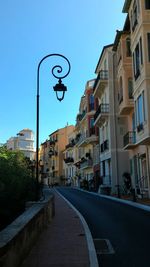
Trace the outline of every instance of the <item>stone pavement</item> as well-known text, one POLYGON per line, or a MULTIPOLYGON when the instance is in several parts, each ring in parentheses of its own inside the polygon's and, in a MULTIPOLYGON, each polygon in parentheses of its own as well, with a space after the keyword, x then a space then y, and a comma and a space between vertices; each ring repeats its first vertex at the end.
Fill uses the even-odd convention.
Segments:
POLYGON ((83 225, 78 215, 67 203, 58 193, 53 191, 55 195, 55 215, 52 221, 44 231, 39 237, 35 245, 32 249, 30 253, 20 267, 87 267, 91 266, 90 263, 89 251, 83 225))

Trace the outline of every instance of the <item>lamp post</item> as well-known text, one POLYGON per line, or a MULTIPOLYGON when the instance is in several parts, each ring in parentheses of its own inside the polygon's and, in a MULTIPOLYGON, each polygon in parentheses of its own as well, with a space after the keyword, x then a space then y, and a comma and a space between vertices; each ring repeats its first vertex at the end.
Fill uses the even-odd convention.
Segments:
POLYGON ((43 61, 50 57, 57 56, 55 57, 63 58, 64 61, 67 62, 68 66, 68 70, 66 74, 61 76, 61 74, 63 70, 62 66, 58 65, 56 65, 52 68, 51 72, 53 76, 57 79, 58 79, 58 82, 53 88, 56 93, 56 96, 59 101, 62 101, 64 98, 65 91, 67 91, 67 87, 62 83, 62 79, 64 79, 70 72, 71 66, 69 60, 64 56, 60 54, 48 54, 42 58, 38 65, 37 72, 37 93, 36 112, 36 173, 37 191, 37 200, 38 198, 39 173, 39 169, 38 166, 39 158, 38 154, 39 148, 39 95, 39 89, 40 91, 39 81, 40 67, 43 61), (61 97, 57 94, 61 92, 62 92, 62 96, 61 97), (58 73, 57 75, 55 74, 58 73))

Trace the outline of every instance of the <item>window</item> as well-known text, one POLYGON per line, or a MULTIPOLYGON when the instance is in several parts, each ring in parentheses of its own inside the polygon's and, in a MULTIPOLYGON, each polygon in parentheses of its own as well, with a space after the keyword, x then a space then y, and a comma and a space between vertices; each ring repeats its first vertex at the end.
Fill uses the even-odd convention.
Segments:
POLYGON ((148 54, 148 59, 150 63, 150 33, 147 33, 147 40, 148 54))
POLYGON ((131 41, 129 37, 126 39, 126 55, 127 57, 131 57, 131 51, 130 47, 131 45, 131 41))
POLYGON ((128 93, 129 99, 133 99, 133 82, 132 78, 128 78, 128 93))
POLYGON ((145 9, 150 9, 150 0, 145 0, 145 9))
POLYGON ((143 110, 144 122, 146 119, 145 106, 145 94, 143 90, 142 94, 143 106, 143 110))
POLYGON ((89 122, 90 130, 90 136, 93 134, 95 134, 94 119, 93 116, 92 119, 91 117, 89 122))
POLYGON ((133 54, 133 63, 134 67, 133 65, 134 70, 134 74, 135 80, 139 77, 140 73, 140 54, 139 45, 138 43, 133 54))
POLYGON ((145 120, 145 107, 144 92, 143 90, 142 95, 141 93, 137 99, 136 104, 136 118, 137 130, 138 132, 142 130, 143 128, 143 123, 145 120))
POLYGON ((94 110, 94 96, 93 95, 89 95, 89 111, 94 110))
POLYGON ((139 124, 142 124, 144 120, 143 111, 143 105, 142 96, 141 94, 138 98, 137 102, 138 104, 137 109, 138 107, 138 120, 139 124))

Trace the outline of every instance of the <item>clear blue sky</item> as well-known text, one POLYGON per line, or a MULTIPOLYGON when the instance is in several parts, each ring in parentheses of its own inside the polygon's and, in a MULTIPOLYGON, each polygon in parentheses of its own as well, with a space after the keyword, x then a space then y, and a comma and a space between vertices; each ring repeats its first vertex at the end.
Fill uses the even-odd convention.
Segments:
POLYGON ((86 82, 95 77, 95 69, 101 52, 104 46, 114 42, 115 35, 117 29, 122 29, 125 19, 125 15, 122 11, 124 0, 57 0, 12 0, 0 0, 0 34, 1 32, 0 56, 0 143, 4 143, 10 137, 15 135, 24 128, 31 128, 35 133, 36 125, 36 90, 37 68, 39 62, 45 55, 53 53, 59 53, 64 55, 70 60, 71 66, 71 71, 68 77, 63 80, 68 89, 63 102, 58 102, 52 88, 56 83, 51 74, 50 69, 57 61, 50 58, 41 65, 40 80, 40 141, 47 139, 49 134, 59 128, 63 127, 67 124, 75 124, 75 120, 78 110, 81 97, 84 91, 86 82))

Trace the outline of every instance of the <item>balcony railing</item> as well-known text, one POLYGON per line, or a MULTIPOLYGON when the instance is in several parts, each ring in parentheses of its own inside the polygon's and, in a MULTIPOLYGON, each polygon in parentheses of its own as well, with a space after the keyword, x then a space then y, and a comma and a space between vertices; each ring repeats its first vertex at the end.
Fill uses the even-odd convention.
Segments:
POLYGON ((134 131, 130 131, 126 133, 123 138, 124 147, 126 147, 128 145, 134 145, 136 142, 136 132, 134 131))
POLYGON ((88 159, 81 161, 80 164, 80 169, 92 167, 93 165, 93 160, 92 159, 86 160, 88 159))
POLYGON ((79 119, 80 122, 85 116, 86 115, 86 111, 84 109, 83 112, 80 114, 78 115, 80 115, 78 119, 79 119))
POLYGON ((94 121, 96 121, 96 120, 100 114, 108 114, 109 112, 109 104, 100 104, 100 105, 97 110, 94 116, 94 121))
POLYGON ((74 161, 75 160, 71 157, 66 157, 68 158, 64 159, 65 163, 73 163, 74 161))
POLYGON ((99 81, 102 80, 108 80, 108 71, 106 70, 101 70, 98 75, 95 81, 93 88, 93 90, 95 90, 99 81))
POLYGON ((66 145, 66 149, 73 147, 75 145, 75 141, 73 139, 73 141, 69 143, 66 145))

